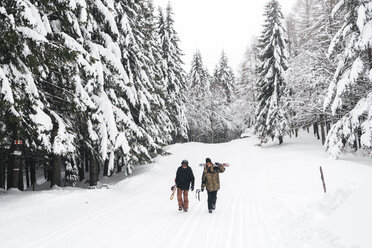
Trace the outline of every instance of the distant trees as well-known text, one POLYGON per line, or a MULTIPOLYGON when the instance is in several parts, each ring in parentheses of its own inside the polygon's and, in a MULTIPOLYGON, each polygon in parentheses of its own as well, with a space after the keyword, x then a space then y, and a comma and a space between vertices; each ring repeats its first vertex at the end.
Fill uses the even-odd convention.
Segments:
POLYGON ((332 118, 329 112, 323 109, 323 103, 329 82, 332 78, 335 67, 334 63, 327 53, 331 38, 335 31, 338 21, 331 18, 331 13, 334 5, 333 1, 305 0, 298 0, 295 6, 294 11, 287 20, 291 56, 289 62, 289 72, 288 70, 290 92, 291 121, 292 129, 307 128, 312 127, 316 136, 324 143, 326 136, 326 132, 334 118, 332 118))
POLYGON ((259 78, 258 71, 260 63, 259 55, 258 40, 255 38, 253 38, 251 43, 245 53, 243 59, 243 61, 239 68, 237 81, 235 89, 236 100, 233 103, 233 108, 232 106, 233 114, 231 115, 235 116, 236 123, 240 130, 245 130, 252 127, 255 123, 255 113, 257 105, 257 83, 259 78))
POLYGON ((326 148, 333 156, 337 157, 343 152, 352 152, 361 150, 369 155, 372 147, 371 143, 372 137, 370 123, 370 102, 372 58, 371 46, 372 6, 370 1, 298 0, 294 12, 286 19, 286 25, 288 32, 290 57, 288 75, 288 84, 290 95, 290 103, 291 129, 306 128, 312 127, 317 138, 321 139, 326 148))
POLYGON ((210 83, 211 79, 209 74, 203 63, 202 57, 199 51, 194 53, 189 74, 188 75, 188 80, 186 100, 186 114, 189 126, 189 141, 207 142, 211 141, 212 132, 212 128, 210 120, 210 99, 211 101, 210 83))
POLYGON ((197 141, 214 143, 227 141, 237 137, 239 135, 239 131, 234 122, 231 112, 231 105, 234 99, 234 91, 235 77, 231 68, 228 64, 227 56, 223 52, 212 77, 204 66, 200 52, 198 51, 194 54, 188 78, 187 101, 187 115, 189 126, 189 135, 190 141, 197 141))

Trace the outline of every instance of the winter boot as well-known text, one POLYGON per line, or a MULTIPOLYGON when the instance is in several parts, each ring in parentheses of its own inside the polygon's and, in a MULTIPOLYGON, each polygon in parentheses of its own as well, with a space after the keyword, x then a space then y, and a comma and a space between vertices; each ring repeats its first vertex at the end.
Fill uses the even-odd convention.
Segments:
POLYGON ((216 208, 215 204, 212 205, 212 210, 215 210, 216 208))
POLYGON ((212 213, 212 209, 209 209, 209 213, 212 213))
POLYGON ((188 209, 186 208, 185 207, 184 212, 188 212, 188 209))
POLYGON ((181 211, 184 209, 181 207, 180 206, 178 210, 181 211))

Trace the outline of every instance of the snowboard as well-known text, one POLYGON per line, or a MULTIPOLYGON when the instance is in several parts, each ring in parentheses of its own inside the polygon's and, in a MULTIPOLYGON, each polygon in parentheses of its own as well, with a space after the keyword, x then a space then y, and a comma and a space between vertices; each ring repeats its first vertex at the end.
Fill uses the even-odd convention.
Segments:
POLYGON ((175 185, 171 187, 172 193, 170 197, 170 200, 174 200, 172 199, 174 198, 177 187, 177 185, 175 185))
MULTIPOLYGON (((221 166, 228 167, 231 165, 228 163, 219 163, 217 162, 213 164, 215 167, 220 167, 221 166)), ((201 167, 205 167, 206 165, 206 163, 202 163, 198 165, 201 167)))

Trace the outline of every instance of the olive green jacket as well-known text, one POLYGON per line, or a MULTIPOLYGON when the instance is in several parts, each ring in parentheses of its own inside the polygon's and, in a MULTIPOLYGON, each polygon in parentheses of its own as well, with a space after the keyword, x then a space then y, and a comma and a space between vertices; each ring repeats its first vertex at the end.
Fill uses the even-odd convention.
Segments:
POLYGON ((216 191, 220 189, 220 186, 219 173, 223 173, 225 171, 225 167, 223 166, 217 167, 211 166, 213 167, 207 167, 207 165, 204 169, 202 177, 202 184, 201 188, 202 190, 206 187, 209 192, 216 191))

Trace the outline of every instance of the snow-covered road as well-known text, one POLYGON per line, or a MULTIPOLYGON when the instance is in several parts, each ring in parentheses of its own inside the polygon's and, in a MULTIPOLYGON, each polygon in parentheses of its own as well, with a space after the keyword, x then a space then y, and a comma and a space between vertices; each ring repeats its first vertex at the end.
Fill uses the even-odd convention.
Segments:
MULTIPOLYGON (((252 138, 238 140, 224 144, 205 144, 193 143, 172 145, 168 148, 172 155, 160 158, 152 165, 133 176, 116 184, 109 189, 87 190, 69 188, 60 190, 18 193, 14 192, 0 196, 0 247, 5 248, 112 247, 175 247, 179 248, 202 247, 307 248, 346 248, 354 247, 367 248, 372 247, 372 239, 367 236, 357 235, 357 243, 344 234, 359 228, 349 226, 340 219, 332 220, 332 215, 342 215, 338 210, 372 175, 372 167, 364 164, 370 161, 361 159, 337 161, 330 159, 313 138, 304 133, 305 138, 288 140, 282 147, 268 145, 265 149, 255 146, 256 140, 252 138), (200 187, 202 168, 196 165, 204 161, 206 157, 218 162, 228 162, 232 165, 220 176, 221 189, 218 193, 217 208, 213 214, 208 214, 205 191, 200 202, 194 197, 195 191, 190 193, 190 205, 188 213, 178 212, 176 199, 169 201, 170 191, 177 167, 183 159, 188 159, 196 177, 196 188, 200 187), (321 164, 325 170, 330 193, 324 196, 318 170, 321 164), (343 230, 334 226, 346 226, 343 230)), ((372 219, 370 214, 361 213, 366 224, 372 219)), ((359 206, 361 202, 355 202, 352 206, 359 206)), ((343 210, 347 216, 349 210, 343 210)), ((365 201, 364 206, 372 201, 365 201)))

